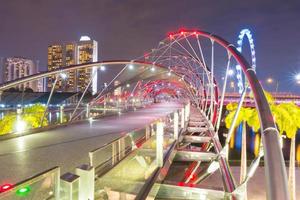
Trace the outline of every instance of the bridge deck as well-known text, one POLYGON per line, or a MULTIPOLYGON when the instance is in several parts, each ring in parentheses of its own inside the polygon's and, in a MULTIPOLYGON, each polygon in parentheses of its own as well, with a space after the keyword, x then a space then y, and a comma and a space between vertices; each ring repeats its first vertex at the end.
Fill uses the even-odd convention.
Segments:
POLYGON ((89 123, 78 124, 57 129, 51 130, 36 134, 29 135, 17 138, 1 141, 0 150, 0 185, 4 183, 15 183, 54 166, 60 166, 63 173, 68 171, 72 171, 78 165, 88 162, 88 152, 109 142, 119 137, 124 132, 132 130, 144 126, 157 118, 164 116, 181 107, 180 103, 161 103, 133 112, 125 113, 119 116, 106 117, 93 122, 91 126, 89 123))

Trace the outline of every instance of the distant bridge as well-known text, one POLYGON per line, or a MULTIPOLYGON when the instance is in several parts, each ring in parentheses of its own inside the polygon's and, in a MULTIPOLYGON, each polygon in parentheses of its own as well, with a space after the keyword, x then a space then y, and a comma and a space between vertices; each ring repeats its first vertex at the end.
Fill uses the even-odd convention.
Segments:
MULTIPOLYGON (((281 103, 293 102, 299 106, 300 106, 300 96, 288 93, 271 93, 274 98, 275 102, 276 103, 280 104, 281 103)), ((236 93, 227 93, 225 94, 224 105, 226 105, 230 103, 238 103, 240 100, 240 94, 236 93)), ((254 99, 248 95, 247 95, 244 100, 244 102, 245 104, 250 106, 255 107, 254 103, 254 99)))

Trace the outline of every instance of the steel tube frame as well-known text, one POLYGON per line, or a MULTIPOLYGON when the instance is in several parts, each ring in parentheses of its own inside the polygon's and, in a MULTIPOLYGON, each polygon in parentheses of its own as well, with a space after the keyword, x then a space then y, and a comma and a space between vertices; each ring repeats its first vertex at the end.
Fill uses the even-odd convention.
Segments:
POLYGON ((59 75, 57 74, 54 82, 49 96, 47 102, 45 110, 42 117, 40 127, 44 126, 43 125, 44 119, 48 110, 48 107, 52 97, 53 93, 55 89, 56 84, 58 80, 59 75))
POLYGON ((279 134, 277 129, 268 103, 263 90, 259 82, 253 69, 246 60, 236 48, 231 44, 222 38, 207 32, 197 31, 197 34, 212 39, 219 44, 228 50, 240 65, 243 71, 246 76, 254 96, 255 104, 259 114, 260 121, 262 133, 263 145, 264 151, 266 187, 267 191, 267 199, 278 200, 285 200, 289 199, 289 195, 287 181, 287 176, 283 156, 280 145, 279 140, 279 134))
POLYGON ((253 93, 256 107, 258 111, 261 127, 263 146, 264 150, 266 187, 267 189, 267 198, 269 199, 282 200, 289 199, 289 195, 287 183, 287 176, 283 156, 280 145, 279 140, 279 134, 274 121, 269 105, 265 96, 262 88, 259 82, 253 69, 239 51, 233 45, 222 38, 216 35, 210 34, 212 33, 196 30, 187 30, 175 33, 172 36, 176 35, 188 33, 196 33, 193 35, 204 37, 214 41, 226 49, 235 59, 241 67, 248 80, 251 89, 253 93))

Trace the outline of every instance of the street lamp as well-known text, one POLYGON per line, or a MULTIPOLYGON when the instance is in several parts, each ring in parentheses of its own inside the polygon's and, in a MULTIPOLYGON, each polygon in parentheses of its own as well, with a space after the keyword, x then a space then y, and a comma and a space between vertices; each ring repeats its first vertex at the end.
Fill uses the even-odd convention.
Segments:
MULTIPOLYGON (((272 84, 274 81, 274 79, 270 78, 269 78, 265 81, 269 84, 272 84)), ((276 85, 275 91, 275 95, 278 91, 279 83, 280 82, 276 80, 276 84, 275 87, 276 85)))

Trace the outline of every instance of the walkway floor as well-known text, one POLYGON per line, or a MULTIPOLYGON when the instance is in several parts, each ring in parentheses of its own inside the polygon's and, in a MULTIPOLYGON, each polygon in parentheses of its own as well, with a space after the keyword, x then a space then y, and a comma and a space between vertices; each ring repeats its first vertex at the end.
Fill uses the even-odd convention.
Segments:
POLYGON ((15 183, 20 181, 33 175, 55 166, 60 166, 62 174, 68 171, 73 171, 75 167, 88 162, 88 152, 109 142, 120 136, 122 132, 130 131, 136 128, 142 127, 155 119, 166 115, 181 107, 181 105, 176 103, 161 103, 139 110, 130 112, 117 116, 103 118, 93 122, 92 125, 88 123, 74 125, 30 135, 11 139, 0 142, 0 186, 4 183, 15 183))

